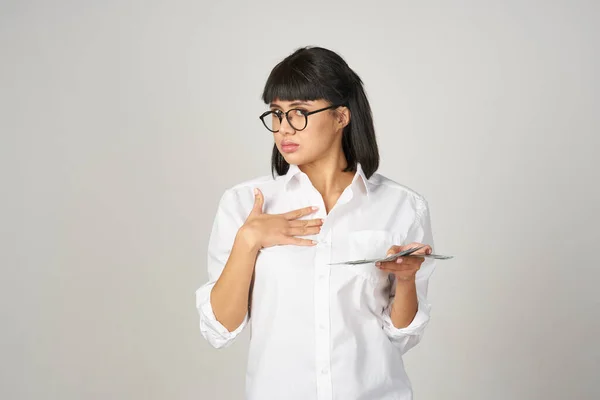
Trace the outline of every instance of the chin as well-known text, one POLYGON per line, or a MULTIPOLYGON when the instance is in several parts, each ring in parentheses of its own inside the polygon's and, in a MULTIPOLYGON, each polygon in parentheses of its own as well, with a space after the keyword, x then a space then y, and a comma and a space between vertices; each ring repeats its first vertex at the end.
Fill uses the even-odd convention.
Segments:
POLYGON ((306 158, 304 157, 303 157, 297 152, 293 153, 281 153, 284 159, 288 164, 301 165, 305 163, 304 159, 306 158))

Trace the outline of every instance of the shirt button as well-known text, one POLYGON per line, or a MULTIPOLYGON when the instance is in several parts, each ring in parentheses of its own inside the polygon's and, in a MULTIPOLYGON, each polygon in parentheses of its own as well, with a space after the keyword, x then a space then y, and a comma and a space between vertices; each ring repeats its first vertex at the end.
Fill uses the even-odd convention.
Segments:
POLYGON ((324 375, 328 374, 329 371, 327 367, 324 367, 321 371, 322 374, 324 375))

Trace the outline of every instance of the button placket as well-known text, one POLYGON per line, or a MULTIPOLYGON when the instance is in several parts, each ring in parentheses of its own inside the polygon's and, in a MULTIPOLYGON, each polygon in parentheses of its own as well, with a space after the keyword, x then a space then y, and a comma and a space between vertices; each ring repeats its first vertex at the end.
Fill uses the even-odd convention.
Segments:
POLYGON ((332 387, 330 369, 330 327, 329 323, 330 317, 330 269, 329 264, 331 256, 330 235, 329 223, 327 224, 322 231, 316 247, 315 266, 315 286, 314 290, 315 322, 315 357, 317 376, 316 375, 317 387, 317 398, 320 400, 328 400, 332 399, 332 387))

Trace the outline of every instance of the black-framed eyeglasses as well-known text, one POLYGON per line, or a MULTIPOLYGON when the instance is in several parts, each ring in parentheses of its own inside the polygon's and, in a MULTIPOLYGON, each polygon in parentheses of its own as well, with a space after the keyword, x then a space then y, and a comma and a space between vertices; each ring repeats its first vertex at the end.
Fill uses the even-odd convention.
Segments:
POLYGON ((336 108, 341 106, 345 106, 345 104, 336 104, 309 112, 301 109, 293 108, 284 113, 282 110, 271 110, 264 113, 259 117, 267 129, 272 132, 278 132, 280 128, 284 114, 290 126, 296 131, 300 131, 306 128, 308 121, 308 116, 320 112, 330 109, 336 108))

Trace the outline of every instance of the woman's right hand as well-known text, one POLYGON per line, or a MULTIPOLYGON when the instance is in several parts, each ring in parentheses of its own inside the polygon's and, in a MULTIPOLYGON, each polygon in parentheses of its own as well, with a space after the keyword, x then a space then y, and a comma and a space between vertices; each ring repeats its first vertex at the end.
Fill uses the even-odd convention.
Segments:
POLYGON ((259 189, 255 189, 255 202, 252 210, 244 224, 238 232, 248 244, 257 250, 267 247, 278 245, 288 245, 311 246, 317 244, 313 240, 298 238, 297 236, 302 236, 316 234, 320 232, 323 221, 322 219, 298 220, 300 218, 313 213, 319 208, 315 207, 308 207, 287 212, 283 214, 267 214, 263 213, 264 198, 262 193, 259 189))

